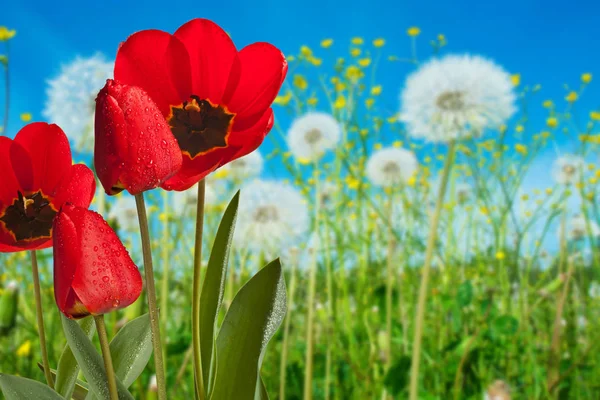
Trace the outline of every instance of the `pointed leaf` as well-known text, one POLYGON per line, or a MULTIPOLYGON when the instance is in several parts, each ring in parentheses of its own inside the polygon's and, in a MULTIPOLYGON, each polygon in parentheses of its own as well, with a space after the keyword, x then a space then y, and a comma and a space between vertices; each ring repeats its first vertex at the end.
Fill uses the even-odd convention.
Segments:
POLYGON ((33 399, 40 400, 63 400, 65 399, 49 387, 37 381, 25 378, 10 375, 0 374, 0 388, 6 400, 29 400, 33 399))
POLYGON ((129 322, 120 329, 111 342, 110 347, 115 374, 127 388, 141 375, 150 359, 153 351, 152 344, 150 318, 149 314, 145 314, 129 322))
POLYGON ((254 400, 260 383, 259 373, 264 355, 264 350, 283 320, 286 312, 286 299, 285 284, 280 261, 276 259, 258 272, 238 293, 234 299, 226 315, 217 339, 217 352, 218 360, 216 377, 210 399, 217 400, 254 400))
POLYGON ((263 377, 259 377, 259 380, 257 388, 257 392, 255 398, 255 400, 269 400, 269 396, 266 387, 262 378, 263 377))
POLYGON ((201 293, 200 308, 200 334, 203 377, 204 382, 209 382, 207 386, 211 386, 209 381, 215 334, 218 312, 221 305, 226 279, 229 255, 237 214, 239 202, 239 190, 234 196, 224 213, 217 232, 211 252, 201 293))
MULTIPOLYGON (((103 360, 101 356, 85 333, 76 322, 67 318, 61 314, 62 326, 69 345, 89 385, 90 392, 93 392, 95 396, 101 399, 109 399, 109 392, 106 373, 103 360)), ((121 400, 133 400, 133 396, 127 390, 117 377, 117 383, 119 398, 121 400)))
MULTIPOLYGON (((73 394, 80 368, 68 344, 66 344, 59 360, 56 373, 55 390, 66 399, 70 399, 73 394)), ((87 337, 91 339, 95 331, 94 321, 92 317, 82 319, 78 322, 87 337)))
MULTIPOLYGON (((87 383, 84 382, 76 378, 74 389, 70 397, 64 397, 66 398, 78 400, 83 400, 87 397, 88 393, 87 383)), ((56 382, 56 370, 50 369, 52 375, 55 382, 56 382)), ((37 364, 42 373, 44 370, 42 363, 38 362, 37 364)))

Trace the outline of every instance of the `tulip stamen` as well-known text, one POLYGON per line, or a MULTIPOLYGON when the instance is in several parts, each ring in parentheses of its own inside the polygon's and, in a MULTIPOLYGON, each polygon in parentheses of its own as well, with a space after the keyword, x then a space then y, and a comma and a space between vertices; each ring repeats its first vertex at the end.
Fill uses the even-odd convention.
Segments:
POLYGON ((57 212, 50 203, 50 200, 39 191, 27 196, 19 191, 16 198, 10 206, 9 205, 0 217, 0 223, 3 223, 7 231, 14 237, 17 242, 36 240, 43 238, 50 238, 52 229, 52 221, 57 212))
POLYGON ((208 100, 199 98, 198 96, 192 95, 189 100, 176 107, 171 107, 171 114, 167 119, 172 132, 176 139, 183 154, 188 155, 192 159, 199 155, 205 154, 215 149, 228 147, 228 137, 232 127, 235 114, 231 113, 222 105, 214 105, 208 100))

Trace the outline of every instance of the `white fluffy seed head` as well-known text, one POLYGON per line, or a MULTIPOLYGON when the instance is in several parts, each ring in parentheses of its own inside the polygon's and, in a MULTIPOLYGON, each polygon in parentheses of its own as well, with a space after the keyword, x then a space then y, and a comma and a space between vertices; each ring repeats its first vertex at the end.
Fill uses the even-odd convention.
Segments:
POLYGON ((333 149, 339 142, 341 134, 341 128, 338 122, 332 115, 320 112, 310 112, 294 120, 288 132, 287 140, 289 149, 295 158, 314 161, 318 159, 329 150, 333 149))
POLYGON ((257 177, 262 173, 264 161, 262 156, 259 151, 255 151, 245 156, 235 160, 225 165, 222 169, 226 171, 228 178, 239 181, 257 177))
POLYGON ((408 133, 415 138, 421 138, 431 142, 447 142, 451 140, 482 135, 485 129, 497 128, 513 115, 516 110, 515 105, 516 98, 510 76, 504 69, 491 61, 479 56, 463 55, 449 55, 442 58, 436 58, 428 62, 407 78, 404 89, 401 94, 401 103, 400 118, 406 125, 408 133))
POLYGON ((43 112, 44 117, 50 122, 59 125, 64 131, 76 150, 88 154, 93 153, 94 139, 94 123, 95 99, 99 91, 105 84, 106 80, 113 76, 114 62, 107 60, 101 53, 87 58, 78 57, 70 63, 63 66, 59 75, 49 80, 46 92, 48 97, 43 112))
POLYGON ((366 168, 366 173, 370 181, 375 185, 383 187, 389 187, 405 183, 416 173, 418 163, 414 153, 406 149, 390 147, 381 149, 374 152, 367 161, 366 168))
POLYGON ((256 253, 263 253, 268 256, 278 256, 305 240, 310 223, 308 208, 300 192, 289 184, 279 181, 263 180, 257 179, 245 185, 241 191, 240 201, 237 224, 234 236, 234 244, 241 249, 246 249, 256 253))
POLYGON ((552 168, 552 176, 556 183, 563 185, 570 185, 578 183, 581 179, 585 162, 583 158, 579 156, 571 154, 565 154, 556 159, 552 168))

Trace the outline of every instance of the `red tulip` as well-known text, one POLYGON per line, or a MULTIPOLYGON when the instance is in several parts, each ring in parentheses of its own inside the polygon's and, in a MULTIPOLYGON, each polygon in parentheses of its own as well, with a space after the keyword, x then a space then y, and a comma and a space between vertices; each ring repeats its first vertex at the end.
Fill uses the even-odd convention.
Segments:
POLYGON ((107 194, 112 195, 120 192, 124 189, 134 195, 155 188, 180 170, 182 162, 182 156, 176 141, 158 107, 141 88, 125 85, 112 80, 108 80, 105 86, 99 93, 96 100, 95 127, 95 147, 94 162, 98 176, 107 194))
POLYGON ((62 205, 67 202, 87 208, 91 202, 95 192, 95 181, 92 171, 83 164, 73 165, 68 139, 62 130, 56 125, 38 122, 29 124, 19 131, 14 140, 0 135, 0 252, 13 252, 46 248, 52 245, 52 227, 53 219, 62 205))
POLYGON ((161 186, 166 189, 181 191, 190 187, 215 169, 256 149, 273 126, 273 113, 271 106, 280 88, 287 71, 287 63, 281 51, 269 43, 254 43, 238 51, 230 38, 219 26, 206 19, 195 19, 180 27, 173 35, 159 30, 146 30, 133 34, 120 46, 115 63, 115 78, 122 82, 143 88, 153 99, 168 122, 183 154, 183 165, 180 171, 161 186))
POLYGON ((55 299, 60 310, 69 318, 79 318, 89 315, 100 315, 129 306, 139 297, 142 289, 142 279, 139 271, 116 234, 99 213, 68 204, 63 206, 54 221, 54 277, 55 299))

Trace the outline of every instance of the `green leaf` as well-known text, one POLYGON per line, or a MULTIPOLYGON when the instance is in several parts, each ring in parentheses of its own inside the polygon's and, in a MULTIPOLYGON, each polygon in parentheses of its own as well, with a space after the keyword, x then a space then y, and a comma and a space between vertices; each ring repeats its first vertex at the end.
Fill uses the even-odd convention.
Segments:
MULTIPOLYGON (((64 349, 59 360, 56 373, 55 390, 66 399, 71 399, 76 384, 77 378, 80 368, 69 345, 67 344, 64 349)), ((82 319, 79 323, 81 328, 87 337, 91 339, 95 331, 94 321, 92 317, 82 319)))
POLYGON ((256 393, 255 400, 269 400, 269 396, 266 387, 262 378, 263 377, 259 377, 259 383, 257 387, 257 391, 256 393))
POLYGON ((121 328, 110 343, 110 347, 115 373, 125 387, 129 387, 141 374, 150 360, 153 351, 150 320, 149 314, 145 314, 129 322, 121 328))
POLYGON ((473 297, 473 287, 470 281, 465 281, 459 286, 457 291, 456 300, 460 307, 464 307, 469 306, 471 302, 473 297))
MULTIPOLYGON (((69 398, 77 400, 83 400, 87 397, 88 393, 88 387, 86 383, 76 378, 76 384, 75 382, 74 390, 69 398)), ((52 375, 55 382, 56 382, 56 370, 50 369, 52 375)), ((42 363, 38 362, 37 364, 40 370, 44 373, 44 368, 42 363)))
POLYGON ((409 374, 411 363, 411 358, 407 356, 402 356, 400 359, 393 363, 389 370, 384 379, 384 384, 386 388, 393 396, 397 396, 405 388, 408 381, 409 374))
POLYGON ((215 338, 215 334, 218 312, 221 305, 225 286, 229 254, 236 220, 239 201, 239 190, 233 197, 224 214, 218 229, 211 252, 201 293, 200 308, 200 332, 203 379, 207 387, 211 386, 209 381, 213 351, 213 345, 215 338))
POLYGON ((0 388, 6 400, 63 400, 65 399, 49 387, 37 381, 21 377, 2 374, 0 374, 0 388))
MULTIPOLYGON (((67 318, 61 314, 62 326, 69 345, 89 385, 89 389, 96 396, 101 399, 109 399, 109 392, 106 373, 102 358, 86 334, 76 322, 67 318)), ((117 377, 117 383, 119 399, 134 400, 132 396, 117 377)))
POLYGON ((518 328, 518 320, 513 317, 509 315, 504 315, 495 319, 492 326, 493 331, 495 334, 506 335, 513 335, 517 332, 518 328))
POLYGON ((217 339, 217 352, 218 360, 216 377, 210 399, 217 400, 254 400, 260 380, 259 374, 266 346, 282 322, 286 312, 286 299, 285 284, 281 265, 279 260, 275 260, 263 268, 245 285, 240 290, 234 299, 226 315, 217 339))

